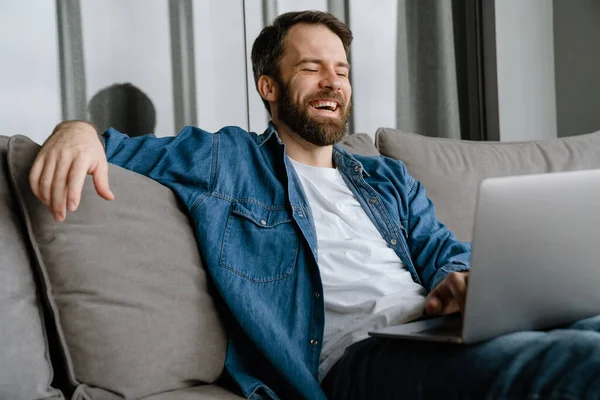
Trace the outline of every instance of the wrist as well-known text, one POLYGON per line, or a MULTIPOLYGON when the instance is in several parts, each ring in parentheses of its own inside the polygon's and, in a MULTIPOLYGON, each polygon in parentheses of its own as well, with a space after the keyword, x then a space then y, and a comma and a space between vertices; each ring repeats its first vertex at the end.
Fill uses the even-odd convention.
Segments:
POLYGON ((67 120, 59 123, 54 129, 53 133, 54 133, 65 128, 88 131, 93 132, 98 136, 98 131, 95 125, 88 121, 80 120, 67 120))

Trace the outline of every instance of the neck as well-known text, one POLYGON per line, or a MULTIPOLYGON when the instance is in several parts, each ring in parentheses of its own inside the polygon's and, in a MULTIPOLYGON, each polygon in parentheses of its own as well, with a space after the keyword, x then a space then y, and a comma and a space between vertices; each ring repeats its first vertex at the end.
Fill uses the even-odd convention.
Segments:
POLYGON ((317 146, 308 142, 294 132, 284 123, 272 121, 278 133, 281 140, 286 146, 286 154, 292 159, 301 163, 316 167, 320 167, 333 168, 333 146, 317 146))

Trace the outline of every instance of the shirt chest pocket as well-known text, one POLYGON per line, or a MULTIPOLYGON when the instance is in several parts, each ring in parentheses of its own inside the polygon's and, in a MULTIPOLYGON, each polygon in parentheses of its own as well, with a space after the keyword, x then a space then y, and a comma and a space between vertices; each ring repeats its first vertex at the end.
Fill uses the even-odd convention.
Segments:
POLYGON ((233 202, 229 215, 224 234, 220 262, 221 266, 252 282, 269 282, 284 279, 292 274, 296 265, 299 247, 299 237, 291 215, 284 207, 266 207, 251 203, 233 202))

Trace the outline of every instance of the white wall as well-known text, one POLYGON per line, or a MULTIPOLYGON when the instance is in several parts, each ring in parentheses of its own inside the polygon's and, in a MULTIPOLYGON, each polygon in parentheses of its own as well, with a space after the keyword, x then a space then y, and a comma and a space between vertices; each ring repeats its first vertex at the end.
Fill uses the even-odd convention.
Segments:
POLYGON ((549 139, 557 137, 556 104, 554 61, 553 20, 553 11, 552 2, 545 0, 495 0, 498 93, 498 109, 501 141, 511 141, 549 139))
POLYGON ((242 0, 220 0, 218 1, 193 1, 194 37, 196 72, 196 91, 198 111, 198 126, 205 130, 213 132, 227 125, 235 125, 247 128, 248 115, 246 105, 246 82, 244 30, 242 0))
POLYGON ((61 121, 61 108, 58 41, 57 34, 55 1, 20 0, 18 1, 0 1, 0 127, 0 135, 12 136, 18 134, 25 135, 40 143, 46 139, 55 125, 61 121))
POLYGON ((246 34, 247 64, 248 98, 249 102, 250 122, 249 130, 254 132, 261 133, 266 130, 269 119, 269 115, 255 87, 251 61, 251 51, 254 40, 259 34, 263 27, 263 16, 262 1, 246 1, 246 34))
MULTIPOLYGON (((327 0, 277 0, 277 10, 279 15, 286 12, 308 10, 314 10, 327 11, 327 0)), ((247 4, 252 1, 246 0, 247 4)))
POLYGON ((554 0, 554 19, 555 59, 557 114, 559 137, 589 133, 600 129, 600 2, 596 0, 580 0, 574 1, 554 0))
POLYGON ((396 127, 396 44, 397 4, 396 0, 380 0, 374 1, 360 0, 350 2, 350 26, 354 35, 354 40, 352 46, 352 64, 353 96, 355 132, 369 133, 373 137, 378 127, 396 127))

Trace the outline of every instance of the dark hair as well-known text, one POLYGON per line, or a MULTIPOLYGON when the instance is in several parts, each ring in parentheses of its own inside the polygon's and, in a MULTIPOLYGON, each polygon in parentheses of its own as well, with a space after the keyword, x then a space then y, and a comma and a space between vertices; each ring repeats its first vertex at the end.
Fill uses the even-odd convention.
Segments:
POLYGON ((101 90, 92 97, 88 105, 88 110, 90 114, 90 121, 102 132, 110 127, 113 127, 121 132, 125 133, 132 137, 154 132, 156 121, 156 112, 153 104, 149 97, 137 87, 129 83, 122 84, 114 84, 101 90))
MULTIPOLYGON (((333 15, 329 13, 318 11, 286 12, 276 18, 271 25, 265 27, 254 42, 252 49, 251 56, 255 84, 258 90, 258 81, 261 75, 266 75, 278 79, 279 77, 279 64, 284 51, 284 40, 286 35, 290 28, 297 24, 302 23, 314 25, 324 25, 336 34, 341 39, 347 56, 353 38, 351 30, 346 25, 333 15)), ((269 103, 263 99, 267 111, 271 114, 269 103)))

